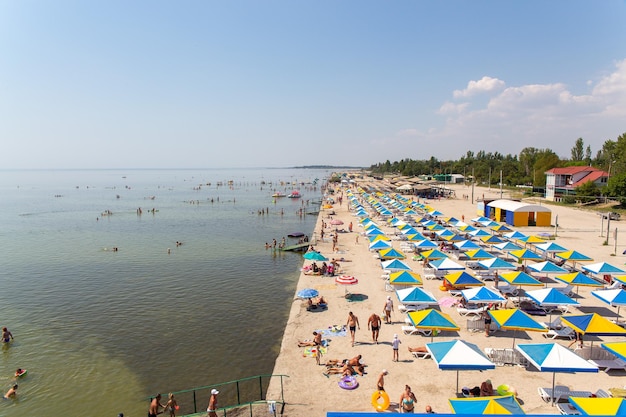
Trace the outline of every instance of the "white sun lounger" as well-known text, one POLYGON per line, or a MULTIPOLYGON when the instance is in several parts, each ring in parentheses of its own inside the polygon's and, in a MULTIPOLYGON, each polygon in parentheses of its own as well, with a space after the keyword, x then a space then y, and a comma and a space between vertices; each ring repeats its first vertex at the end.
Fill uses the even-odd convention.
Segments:
POLYGON ((590 363, 597 366, 599 369, 603 369, 605 372, 609 372, 611 370, 626 370, 626 361, 621 359, 617 358, 616 359, 608 360, 607 359, 603 360, 601 359, 589 360, 590 363))
POLYGON ((405 335, 416 335, 431 336, 432 332, 431 330, 420 329, 416 328, 413 326, 402 326, 402 330, 405 335))
POLYGON ((555 339, 562 338, 573 340, 575 338, 575 334, 574 330, 568 327, 563 327, 565 328, 557 329, 551 329, 547 332, 546 333, 542 333, 544 337, 551 339, 555 339))
POLYGON ((485 311, 486 311, 488 307, 486 306, 480 306, 482 307, 471 308, 457 307, 457 311, 461 316, 480 315, 485 311))
POLYGON ((431 358, 431 356, 430 352, 411 352, 414 357, 418 359, 427 359, 431 358))
POLYGON ((538 392, 541 398, 546 402, 556 402, 567 401, 569 396, 576 397, 580 397, 587 398, 592 397, 593 393, 586 391, 571 391, 569 387, 563 386, 555 386, 554 392, 551 388, 545 388, 539 387, 538 392))

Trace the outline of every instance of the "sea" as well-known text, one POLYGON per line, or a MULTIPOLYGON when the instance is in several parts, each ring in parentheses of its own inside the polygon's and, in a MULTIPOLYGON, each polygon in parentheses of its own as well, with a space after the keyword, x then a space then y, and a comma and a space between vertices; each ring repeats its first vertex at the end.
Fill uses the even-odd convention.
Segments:
MULTIPOLYGON (((158 392, 167 393, 253 376, 272 373, 303 261, 301 253, 267 250, 265 244, 286 237, 286 244, 298 243, 286 235, 298 231, 311 236, 318 216, 304 213, 319 210, 323 184, 331 173, 324 169, 244 169, 0 170, 0 326, 7 326, 15 340, 1 346, 0 389, 7 391, 16 381, 13 375, 17 367, 29 370, 19 381, 17 401, 0 401, 0 416, 129 416, 146 415, 149 398, 158 392), (295 189, 303 195, 300 199, 272 198, 276 191, 288 194, 295 189)), ((189 396, 181 396, 179 415, 190 411, 189 396)), ((196 400, 205 406, 209 396, 204 393, 196 400)))

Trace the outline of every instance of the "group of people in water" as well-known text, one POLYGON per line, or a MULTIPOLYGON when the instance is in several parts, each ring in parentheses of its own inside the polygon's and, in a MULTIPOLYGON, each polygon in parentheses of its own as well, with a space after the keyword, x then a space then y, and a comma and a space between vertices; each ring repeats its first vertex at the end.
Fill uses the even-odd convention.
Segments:
MULTIPOLYGON (((14 340, 13 334, 9 331, 7 327, 2 327, 2 343, 6 345, 7 344, 14 340)), ((16 399, 17 395, 18 384, 13 384, 9 389, 4 395, 3 398, 7 400, 12 399, 16 399)), ((18 367, 14 375, 15 379, 19 378, 25 375, 26 371, 18 367)))

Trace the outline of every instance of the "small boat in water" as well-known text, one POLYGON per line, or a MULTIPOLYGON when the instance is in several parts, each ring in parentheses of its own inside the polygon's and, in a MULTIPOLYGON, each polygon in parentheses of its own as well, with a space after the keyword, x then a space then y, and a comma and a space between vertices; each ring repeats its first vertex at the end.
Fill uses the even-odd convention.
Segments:
POLYGON ((278 197, 286 197, 286 194, 285 194, 281 192, 277 192, 275 193, 271 196, 275 198, 278 197))
POLYGON ((292 232, 287 235, 288 237, 295 238, 303 237, 304 235, 304 233, 302 232, 292 232))
POLYGON ((287 196, 289 197, 287 198, 300 198, 301 196, 299 192, 300 191, 295 190, 287 196))

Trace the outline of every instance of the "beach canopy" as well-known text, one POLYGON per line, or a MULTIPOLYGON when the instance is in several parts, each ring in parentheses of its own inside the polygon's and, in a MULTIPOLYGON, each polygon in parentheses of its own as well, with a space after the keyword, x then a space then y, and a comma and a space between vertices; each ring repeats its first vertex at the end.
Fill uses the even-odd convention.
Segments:
POLYGON ((439 259, 448 258, 448 255, 444 253, 437 249, 434 249, 426 251, 420 253, 421 257, 425 259, 439 259))
POLYGON ((580 333, 601 336, 609 336, 626 335, 626 329, 595 313, 587 313, 589 314, 575 315, 570 315, 562 316, 561 319, 562 323, 570 327, 575 331, 580 333))
POLYGON ((499 243, 493 246, 495 248, 501 251, 505 252, 509 252, 523 249, 519 246, 514 244, 514 243, 508 241, 504 241, 506 242, 499 243))
POLYGON ((521 249, 519 250, 510 251, 509 254, 518 259, 518 261, 527 260, 540 260, 543 258, 534 252, 527 249, 521 249))
POLYGON ((626 416, 626 399, 619 397, 612 398, 590 397, 569 397, 569 402, 583 415, 621 416, 626 416))
POLYGON ((507 232, 511 232, 511 230, 510 228, 506 226, 501 224, 497 224, 497 225, 491 227, 492 230, 496 232, 503 233, 507 232))
POLYGON ((515 347, 516 330, 525 331, 547 332, 549 330, 537 322, 526 313, 518 309, 504 309, 502 310, 489 310, 488 313, 501 329, 510 330, 514 330, 513 345, 515 347))
POLYGON ((590 257, 574 250, 569 250, 571 251, 560 252, 555 254, 555 256, 561 259, 567 260, 575 262, 581 262, 592 261, 594 260, 590 257))
POLYGON ((456 247, 460 250, 466 251, 480 249, 480 246, 474 242, 470 240, 464 240, 456 242, 454 244, 455 248, 456 247))
POLYGON ((559 273, 561 274, 569 272, 567 270, 549 261, 544 262, 529 264, 527 267, 532 270, 539 273, 547 274, 554 273, 559 273))
POLYGON ((554 242, 547 242, 543 243, 537 244, 534 246, 544 252, 564 252, 568 250, 562 246, 554 242))
POLYGON ((577 286, 582 286, 603 287, 603 284, 592 278, 580 272, 571 273, 555 276, 555 279, 565 283, 577 286))
POLYGON ((626 271, 623 270, 605 262, 599 262, 601 263, 596 263, 588 265, 583 266, 584 270, 591 272, 595 274, 626 274, 626 271))
POLYGON ((390 260, 381 262, 381 265, 384 270, 396 271, 401 270, 411 270, 411 269, 407 264, 402 261, 398 259, 394 259, 390 260))
POLYGON ((397 290, 396 293, 399 301, 404 304, 437 304, 437 301, 433 294, 419 287, 413 287, 409 288, 405 288, 397 290))
POLYGON ((303 255, 303 258, 308 260, 319 261, 328 261, 328 258, 327 258, 320 253, 315 251, 309 251, 303 255))
POLYGON ((518 268, 514 265, 499 258, 491 258, 485 260, 477 261, 480 268, 491 270, 514 270, 518 268))
POLYGON ((398 271, 392 272, 389 276, 389 281, 390 285, 396 285, 409 286, 422 285, 422 279, 420 275, 416 272, 403 270, 404 271, 398 271))
POLYGON ((626 291, 620 288, 619 289, 597 290, 591 292, 591 294, 609 305, 618 307, 616 319, 620 318, 619 317, 619 310, 621 306, 626 305, 626 291))
POLYGON ((447 258, 445 259, 440 259, 429 262, 429 265, 434 268, 440 271, 443 270, 465 270, 465 266, 459 264, 447 258))
POLYGON ((450 316, 432 308, 419 311, 408 312, 408 316, 411 322, 416 328, 443 331, 456 331, 460 330, 459 326, 452 320, 450 316))
POLYGON ((571 298, 559 291, 554 288, 546 288, 537 290, 526 291, 526 296, 530 298, 538 304, 542 306, 576 305, 579 305, 578 301, 571 298))
POLYGON ((539 236, 531 235, 530 236, 526 236, 516 239, 525 243, 539 244, 544 243, 547 241, 539 236))
POLYGON ((485 286, 481 287, 473 288, 461 291, 462 295, 468 303, 486 304, 491 303, 501 303, 507 300, 498 292, 485 286))
POLYGON ((626 360, 626 342, 612 342, 608 343, 602 343, 601 346, 606 350, 615 355, 623 360, 626 360))
POLYGON ((555 376, 556 372, 563 373, 588 372, 593 373, 598 373, 598 368, 572 351, 561 345, 556 343, 541 343, 537 344, 518 344, 515 347, 527 360, 541 372, 553 372, 552 385, 552 392, 554 392, 555 382, 555 376))
POLYGON ((440 370, 453 370, 457 371, 457 381, 456 392, 459 392, 459 370, 476 370, 480 371, 492 369, 495 369, 495 364, 489 360, 477 345, 460 340, 451 340, 453 341, 435 342, 427 343, 426 347, 431 356, 440 370))
POLYGON ((342 276, 338 276, 335 278, 335 282, 341 285, 353 285, 358 283, 358 279, 353 276, 345 275, 340 275, 342 276))
POLYGON ((543 286, 544 284, 536 279, 525 272, 521 271, 514 271, 512 272, 504 272, 499 275, 503 280, 512 285, 525 286, 543 286))
POLYGON ((314 298, 318 296, 319 294, 318 290, 310 288, 305 288, 297 292, 297 296, 298 298, 307 299, 314 298))
POLYGON ((381 235, 385 235, 385 233, 380 229, 376 227, 372 227, 368 229, 365 232, 367 236, 381 235))
POLYGON ((495 256, 488 252, 483 249, 476 249, 474 250, 470 250, 465 252, 465 254, 469 259, 474 260, 479 260, 495 258, 495 256))
POLYGON ((496 244, 501 243, 504 241, 502 239, 495 235, 487 235, 489 236, 485 236, 481 237, 481 241, 484 243, 489 244, 496 244))
POLYGON ((511 231, 513 232, 505 233, 504 236, 508 239, 519 239, 527 237, 525 234, 518 231, 511 231))
POLYGON ((475 237, 481 238, 484 237, 490 236, 492 235, 488 232, 482 229, 476 229, 476 230, 469 232, 469 234, 475 237))
POLYGON ((377 240, 369 244, 369 249, 372 250, 376 250, 387 249, 392 248, 392 244, 389 242, 385 240, 377 240))
POLYGON ((480 286, 485 286, 484 282, 472 275, 465 271, 459 271, 455 272, 452 272, 445 275, 443 278, 453 286, 457 287, 480 286))
POLYGON ((379 255, 381 259, 405 259, 406 255, 403 253, 393 248, 386 248, 388 249, 383 249, 379 251, 379 255))
POLYGON ((448 400, 453 413, 457 414, 468 415, 493 414, 503 415, 516 414, 525 414, 519 403, 513 395, 505 396, 480 397, 472 398, 453 398, 448 400))
POLYGON ((433 249, 438 247, 439 246, 435 243, 427 239, 425 239, 414 243, 414 246, 419 249, 433 249))

